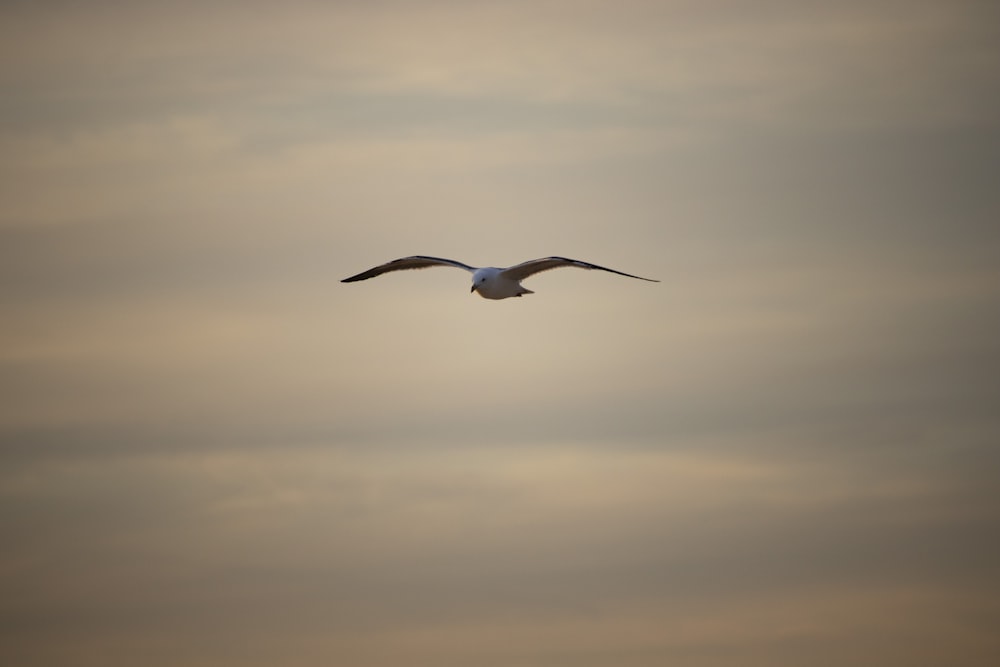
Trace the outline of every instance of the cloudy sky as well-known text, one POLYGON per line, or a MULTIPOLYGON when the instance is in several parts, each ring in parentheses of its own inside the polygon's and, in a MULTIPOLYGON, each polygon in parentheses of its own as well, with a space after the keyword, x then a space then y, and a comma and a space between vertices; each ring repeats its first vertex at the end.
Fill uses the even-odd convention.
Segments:
POLYGON ((699 1, 293 2, 5 2, 0 13, 0 663, 15 665, 357 666, 984 665, 1000 653, 1000 224, 1000 10, 990 1, 703 2, 699 1), (657 284, 565 268, 529 279, 534 295, 494 303, 469 294, 469 275, 446 267, 342 285, 339 279, 409 253, 501 266, 556 253, 662 280, 657 284))

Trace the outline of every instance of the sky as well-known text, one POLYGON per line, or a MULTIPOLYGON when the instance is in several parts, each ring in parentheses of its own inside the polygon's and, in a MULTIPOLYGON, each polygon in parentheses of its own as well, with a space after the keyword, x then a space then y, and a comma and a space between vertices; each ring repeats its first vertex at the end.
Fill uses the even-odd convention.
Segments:
POLYGON ((1000 224, 1000 9, 991 1, 717 1, 131 2, 5 2, 0 10, 0 663, 27 666, 536 666, 977 665, 1000 656, 1000 224), (442 267, 342 285, 341 278, 407 254, 429 254, 483 267, 560 254, 662 281, 657 284, 566 268, 530 277, 528 297, 491 302, 469 293, 469 274, 442 267))

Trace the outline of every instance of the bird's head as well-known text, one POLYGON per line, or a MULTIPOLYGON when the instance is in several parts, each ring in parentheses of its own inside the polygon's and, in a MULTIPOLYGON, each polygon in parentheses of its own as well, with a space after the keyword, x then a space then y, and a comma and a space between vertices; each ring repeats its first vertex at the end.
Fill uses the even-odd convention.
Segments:
POLYGON ((470 293, 474 293, 480 290, 487 282, 490 276, 490 272, 483 269, 480 269, 475 272, 472 279, 472 283, 470 293))

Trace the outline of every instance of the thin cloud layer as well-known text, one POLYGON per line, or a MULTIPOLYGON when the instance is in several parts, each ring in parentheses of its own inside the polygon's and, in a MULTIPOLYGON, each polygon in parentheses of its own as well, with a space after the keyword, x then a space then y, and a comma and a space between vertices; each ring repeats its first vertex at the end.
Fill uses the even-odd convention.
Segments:
POLYGON ((996 652, 998 543, 996 373, 1000 337, 996 171, 999 167, 996 10, 987 3, 616 3, 222 3, 175 5, 97 3, 7 7, 0 22, 0 309, 0 521, 8 546, 0 557, 0 656, 9 664, 579 665, 984 664, 996 652), (663 280, 655 285, 567 269, 531 277, 532 296, 494 304, 469 295, 466 274, 444 268, 395 274, 352 286, 338 280, 377 263, 417 252, 498 266, 557 253, 663 280))

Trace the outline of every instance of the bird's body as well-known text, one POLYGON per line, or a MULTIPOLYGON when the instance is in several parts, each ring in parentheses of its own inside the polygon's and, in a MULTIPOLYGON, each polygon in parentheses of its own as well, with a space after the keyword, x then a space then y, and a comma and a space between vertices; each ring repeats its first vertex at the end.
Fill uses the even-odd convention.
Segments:
POLYGON ((454 260, 419 255, 397 259, 342 280, 341 282, 354 282, 371 278, 393 271, 441 266, 450 266, 463 269, 472 273, 473 282, 471 291, 477 292, 484 298, 497 300, 534 293, 523 287, 520 282, 533 274, 552 269, 567 266, 590 270, 595 269, 650 282, 659 282, 586 262, 560 257, 550 257, 532 260, 507 268, 488 267, 476 268, 454 260))
POLYGON ((534 293, 520 285, 519 281, 505 276, 503 270, 495 267, 485 267, 476 270, 473 276, 473 283, 471 291, 477 292, 484 298, 497 300, 534 293))

